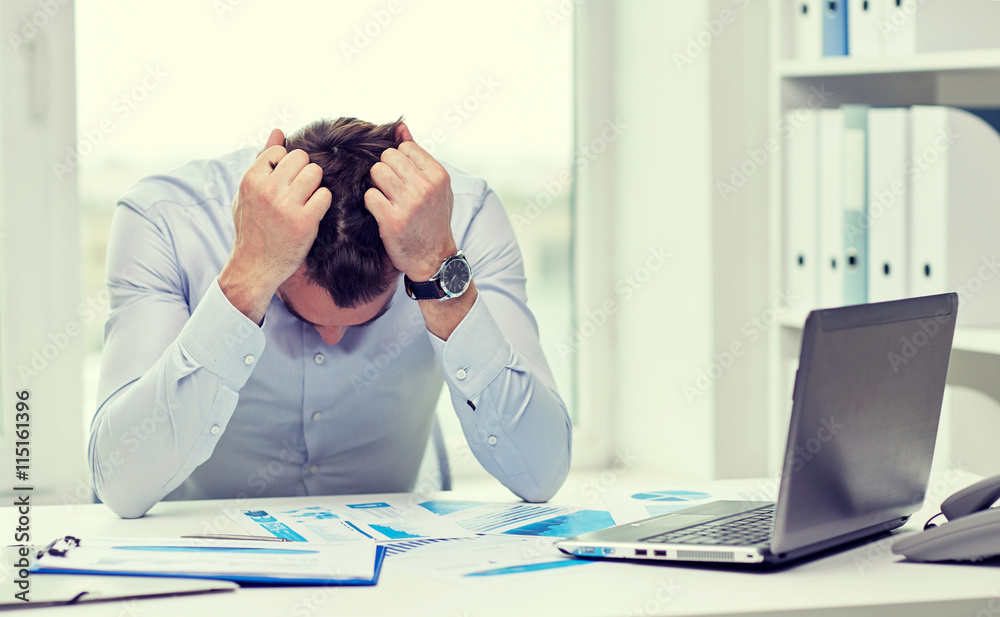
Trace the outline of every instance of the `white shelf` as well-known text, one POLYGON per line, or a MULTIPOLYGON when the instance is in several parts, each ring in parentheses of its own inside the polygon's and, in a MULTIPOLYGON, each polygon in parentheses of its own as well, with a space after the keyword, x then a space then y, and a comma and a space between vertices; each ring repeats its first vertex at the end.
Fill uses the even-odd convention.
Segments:
MULTIPOLYGON (((1000 356, 1000 328, 957 328, 953 339, 953 349, 963 351, 973 352, 1000 356)), ((780 317, 779 322, 781 327, 793 330, 799 330, 803 328, 807 313, 790 311, 780 317)))
POLYGON ((785 78, 890 74, 901 73, 952 72, 992 70, 1000 70, 1000 49, 958 51, 925 53, 910 56, 866 58, 842 57, 829 57, 812 60, 784 60, 778 65, 778 75, 785 78))

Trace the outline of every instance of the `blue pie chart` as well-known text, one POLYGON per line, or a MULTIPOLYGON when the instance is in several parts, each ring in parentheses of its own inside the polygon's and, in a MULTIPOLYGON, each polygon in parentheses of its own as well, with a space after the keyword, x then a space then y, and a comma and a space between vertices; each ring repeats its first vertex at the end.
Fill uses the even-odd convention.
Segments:
POLYGON ((709 493, 690 491, 675 490, 671 491, 651 491, 638 493, 631 495, 632 499, 651 502, 662 503, 673 503, 704 500, 711 497, 709 493))

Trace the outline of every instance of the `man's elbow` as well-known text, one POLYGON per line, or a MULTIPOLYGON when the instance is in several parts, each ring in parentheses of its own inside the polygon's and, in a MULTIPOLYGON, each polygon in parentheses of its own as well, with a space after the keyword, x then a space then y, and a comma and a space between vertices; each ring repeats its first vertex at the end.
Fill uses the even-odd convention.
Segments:
POLYGON ((547 502, 556 495, 563 485, 569 473, 571 456, 569 447, 567 447, 564 454, 557 463, 543 473, 538 471, 533 474, 535 480, 530 487, 526 487, 514 492, 526 502, 535 503, 547 502))
POLYGON ((137 498, 136 492, 123 485, 120 479, 109 479, 102 470, 100 462, 91 456, 90 466, 92 485, 98 500, 108 506, 115 514, 124 519, 141 518, 154 504, 143 505, 137 498))

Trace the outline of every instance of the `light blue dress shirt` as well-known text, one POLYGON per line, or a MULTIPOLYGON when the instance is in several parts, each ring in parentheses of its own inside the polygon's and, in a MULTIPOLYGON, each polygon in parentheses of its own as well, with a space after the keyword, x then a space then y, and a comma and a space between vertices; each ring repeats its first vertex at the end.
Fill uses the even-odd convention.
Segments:
POLYGON ((483 467, 518 496, 529 501, 547 501, 566 479, 570 458, 571 424, 539 344, 536 322, 526 305, 523 263, 515 236, 500 200, 484 181, 449 167, 455 199, 452 226, 456 242, 469 258, 479 294, 474 306, 446 342, 427 331, 417 303, 406 296, 400 281, 389 312, 366 327, 350 327, 338 345, 326 345, 315 328, 292 316, 275 295, 260 328, 233 307, 216 282, 236 237, 230 207, 242 176, 256 156, 251 147, 217 159, 194 161, 169 173, 141 180, 122 197, 113 218, 106 266, 111 312, 106 327, 97 411, 92 422, 88 456, 97 495, 122 517, 139 517, 161 499, 233 498, 411 491, 414 487, 442 386, 445 382, 470 448, 483 467))

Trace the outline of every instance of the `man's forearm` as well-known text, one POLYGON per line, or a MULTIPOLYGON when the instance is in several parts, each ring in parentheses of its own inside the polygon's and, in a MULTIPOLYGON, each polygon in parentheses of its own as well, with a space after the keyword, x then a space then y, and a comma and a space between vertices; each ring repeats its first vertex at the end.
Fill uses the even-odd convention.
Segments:
POLYGON ((263 280, 257 275, 240 266, 234 258, 230 257, 218 278, 220 288, 231 304, 244 315, 259 326, 262 324, 266 311, 277 288, 263 280))
POLYGON ((442 340, 446 341, 470 311, 478 296, 478 292, 473 281, 465 293, 457 298, 449 299, 444 301, 434 300, 418 300, 428 331, 442 340))

